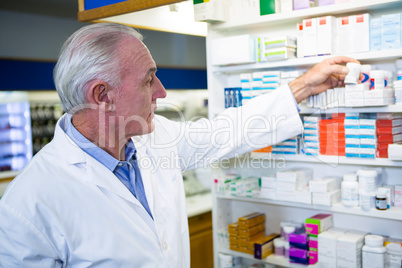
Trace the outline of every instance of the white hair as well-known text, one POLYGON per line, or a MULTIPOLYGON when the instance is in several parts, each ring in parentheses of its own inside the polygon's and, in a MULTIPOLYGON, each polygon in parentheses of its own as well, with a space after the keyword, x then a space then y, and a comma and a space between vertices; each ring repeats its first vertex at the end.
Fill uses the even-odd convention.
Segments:
POLYGON ((113 87, 119 88, 121 82, 123 65, 118 63, 121 59, 118 53, 118 47, 121 41, 127 37, 132 36, 142 41, 143 39, 142 35, 132 28, 124 25, 112 23, 99 23, 86 26, 80 29, 70 36, 64 44, 62 48, 56 65, 53 72, 54 80, 57 91, 62 103, 63 107, 66 112, 71 112, 73 108, 86 104, 87 102, 85 97, 88 85, 92 81, 99 79, 108 83, 113 87))

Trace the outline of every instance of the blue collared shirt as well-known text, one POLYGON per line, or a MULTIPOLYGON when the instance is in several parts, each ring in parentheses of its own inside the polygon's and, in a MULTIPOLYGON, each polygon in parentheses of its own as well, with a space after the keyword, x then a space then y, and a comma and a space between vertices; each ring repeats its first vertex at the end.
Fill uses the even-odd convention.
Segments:
POLYGON ((142 181, 140 183, 136 183, 135 167, 139 171, 138 164, 133 161, 137 161, 136 156, 137 151, 133 142, 131 139, 126 145, 125 152, 125 157, 126 161, 120 161, 118 160, 102 149, 94 144, 81 134, 74 126, 71 121, 68 120, 65 132, 82 150, 98 161, 116 175, 116 176, 126 187, 141 203, 151 217, 152 218, 151 212, 145 196, 145 190, 142 181), (138 198, 140 194, 142 198, 138 198))

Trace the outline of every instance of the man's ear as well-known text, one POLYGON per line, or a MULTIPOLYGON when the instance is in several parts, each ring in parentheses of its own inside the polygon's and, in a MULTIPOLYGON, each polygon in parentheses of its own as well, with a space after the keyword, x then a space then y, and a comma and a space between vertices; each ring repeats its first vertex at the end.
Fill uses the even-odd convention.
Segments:
POLYGON ((93 103, 98 106, 101 111, 108 112, 113 111, 114 99, 113 100, 112 88, 108 83, 104 82, 97 82, 93 84, 92 84, 88 92, 89 94, 88 98, 91 103, 93 103))

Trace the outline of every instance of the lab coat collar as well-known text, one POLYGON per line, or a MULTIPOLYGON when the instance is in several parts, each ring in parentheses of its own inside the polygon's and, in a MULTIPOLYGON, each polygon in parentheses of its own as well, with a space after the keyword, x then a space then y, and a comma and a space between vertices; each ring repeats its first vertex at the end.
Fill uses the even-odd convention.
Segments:
MULTIPOLYGON (((56 126, 53 142, 55 143, 56 148, 63 148, 63 152, 62 157, 66 163, 71 165, 86 164, 86 176, 82 177, 89 182, 115 193, 123 198, 140 207, 147 215, 151 219, 146 211, 141 204, 121 182, 117 178, 111 171, 98 161, 83 151, 64 131, 67 120, 71 120, 71 114, 64 114, 59 120, 56 126)), ((138 159, 142 159, 139 164, 147 199, 152 215, 154 215, 154 207, 152 185, 150 168, 144 165, 144 163, 150 163, 146 148, 145 144, 148 139, 141 137, 133 137, 132 140, 138 146, 137 151, 137 155, 138 159)))

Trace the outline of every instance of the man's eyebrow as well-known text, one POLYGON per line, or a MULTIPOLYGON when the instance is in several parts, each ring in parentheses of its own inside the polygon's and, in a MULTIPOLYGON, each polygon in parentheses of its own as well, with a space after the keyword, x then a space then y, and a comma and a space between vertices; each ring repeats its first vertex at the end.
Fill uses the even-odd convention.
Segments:
POLYGON ((149 69, 147 73, 147 76, 152 75, 150 74, 156 73, 157 69, 156 67, 153 67, 149 69))

